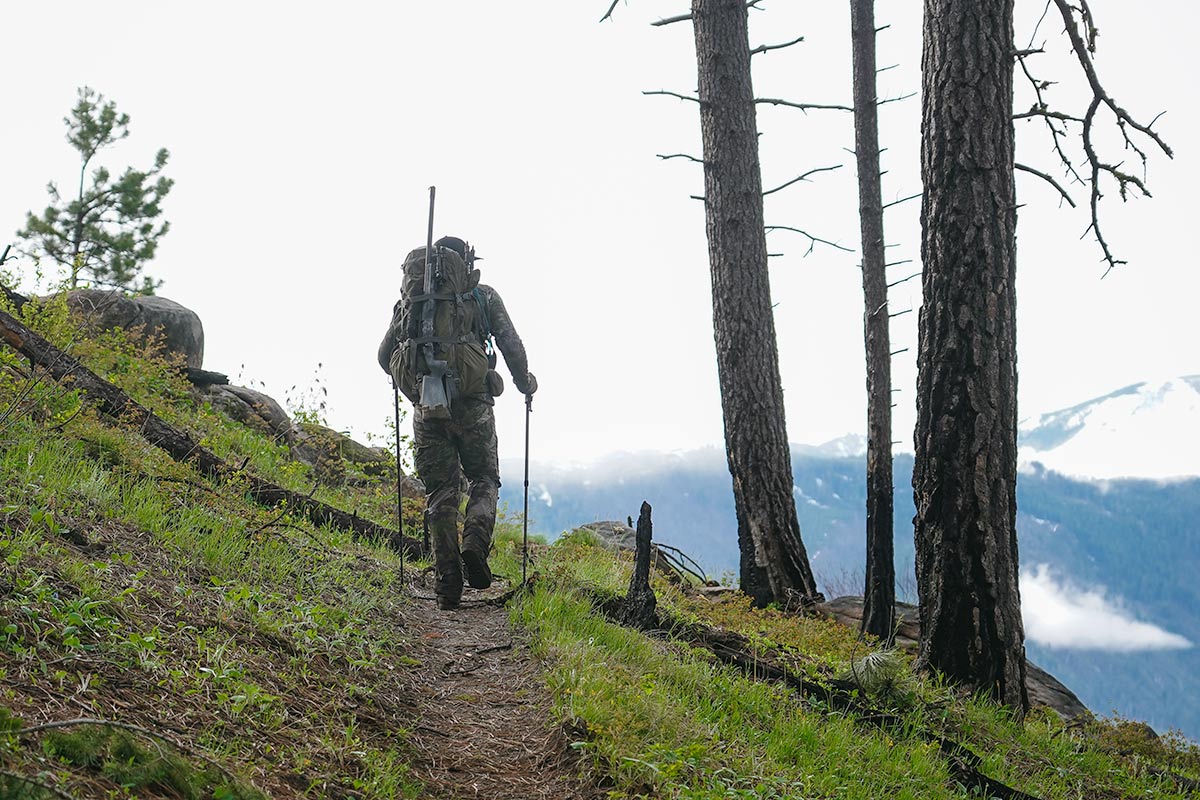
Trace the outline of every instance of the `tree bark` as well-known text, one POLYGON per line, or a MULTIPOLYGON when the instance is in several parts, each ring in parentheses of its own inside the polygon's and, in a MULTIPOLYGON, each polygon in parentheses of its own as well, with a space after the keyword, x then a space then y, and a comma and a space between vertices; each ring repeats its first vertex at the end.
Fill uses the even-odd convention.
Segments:
POLYGON ((774 601, 789 605, 819 598, 801 536, 794 503, 793 483, 768 274, 755 108, 751 79, 747 11, 744 0, 692 0, 692 16, 697 50, 700 111, 704 158, 706 223, 712 284, 714 328, 728 463, 732 478, 738 524, 741 588, 761 605, 774 601))
POLYGON ((618 612, 623 623, 641 629, 649 629, 657 627, 658 621, 656 610, 657 600, 649 581, 652 555, 652 532, 651 507, 648 502, 642 502, 636 529, 636 542, 635 563, 626 597, 622 599, 618 612))
POLYGON ((918 662, 1023 712, 1028 707, 1018 573, 1016 502, 1015 194, 1014 190, 1012 104, 1013 0, 982 4, 963 0, 926 0, 924 25, 922 171, 925 187, 922 211, 923 300, 919 324, 916 456, 914 475, 916 566, 920 603, 921 633, 918 662))
POLYGON ((893 638, 895 605, 895 574, 893 544, 893 475, 889 314, 880 170, 876 68, 876 36, 873 0, 850 0, 855 126, 855 149, 858 172, 859 205, 865 309, 864 314, 868 439, 866 482, 866 574, 861 631, 890 644, 893 638))
POLYGON ((223 480, 235 477, 244 484, 246 493, 256 502, 272 507, 285 503, 317 525, 332 525, 368 541, 383 542, 414 557, 424 553, 419 544, 390 529, 277 485, 232 466, 128 396, 125 392, 92 372, 68 354, 57 348, 10 315, 0 311, 0 339, 61 382, 68 382, 105 415, 130 427, 136 427, 147 442, 167 452, 174 460, 191 464, 200 472, 210 477, 223 480))

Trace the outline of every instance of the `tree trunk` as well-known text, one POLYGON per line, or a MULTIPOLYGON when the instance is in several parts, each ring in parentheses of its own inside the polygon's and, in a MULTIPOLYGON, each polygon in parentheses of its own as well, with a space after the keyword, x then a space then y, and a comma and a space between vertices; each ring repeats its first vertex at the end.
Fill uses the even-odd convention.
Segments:
POLYGON ((862 630, 890 644, 893 638, 895 599, 895 575, 893 545, 893 476, 889 312, 881 191, 876 80, 876 34, 874 18, 874 0, 851 0, 855 145, 858 178, 864 300, 864 331, 866 358, 868 437, 866 487, 866 570, 862 630))
POLYGON ((704 158, 706 223, 712 284, 714 327, 728 462, 732 477, 738 523, 742 589, 760 604, 805 602, 818 597, 796 516, 792 475, 768 275, 755 106, 751 82, 747 11, 744 0, 692 0, 692 12, 697 50, 699 94, 704 158))
POLYGON ((657 600, 649 581, 652 554, 652 532, 651 507, 649 503, 644 501, 641 506, 636 529, 636 549, 634 570, 631 576, 628 593, 622 600, 617 613, 623 624, 645 630, 658 627, 658 619, 656 611, 657 600))
POLYGON ((1014 190, 1012 103, 1013 0, 982 4, 963 0, 926 0, 924 29, 922 173, 925 185, 922 213, 923 301, 919 324, 916 454, 914 478, 916 564, 921 622, 919 662, 1023 712, 1028 707, 1018 576, 1016 504, 1015 194, 1014 190))

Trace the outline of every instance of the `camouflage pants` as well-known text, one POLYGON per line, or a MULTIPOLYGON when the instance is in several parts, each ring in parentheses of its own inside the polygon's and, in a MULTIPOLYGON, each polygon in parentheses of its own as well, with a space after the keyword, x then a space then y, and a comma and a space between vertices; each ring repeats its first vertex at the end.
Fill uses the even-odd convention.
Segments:
POLYGON ((415 468, 418 475, 426 486, 430 533, 439 596, 457 599, 462 592, 462 569, 457 523, 463 475, 468 481, 468 496, 461 546, 486 554, 490 547, 496 516, 499 486, 497 441, 492 405, 483 398, 461 397, 454 402, 451 419, 426 419, 418 408, 414 417, 415 468))

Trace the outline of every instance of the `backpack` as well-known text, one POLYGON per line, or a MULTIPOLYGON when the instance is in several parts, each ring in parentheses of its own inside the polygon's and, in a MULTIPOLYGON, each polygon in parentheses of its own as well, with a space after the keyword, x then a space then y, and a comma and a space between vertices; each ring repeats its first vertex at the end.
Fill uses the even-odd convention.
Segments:
POLYGON ((489 327, 486 311, 478 287, 480 272, 469 266, 457 252, 444 247, 436 247, 435 266, 440 265, 440 274, 435 275, 433 290, 428 296, 424 293, 426 248, 422 247, 410 252, 404 261, 401 299, 397 305, 401 320, 397 330, 399 345, 394 352, 389 366, 401 392, 413 403, 419 403, 421 377, 430 374, 422 347, 427 343, 432 344, 434 359, 447 362, 447 393, 452 404, 455 396, 481 396, 485 394, 489 359, 485 344, 489 327), (427 303, 434 303, 432 337, 425 338, 421 333, 427 303))

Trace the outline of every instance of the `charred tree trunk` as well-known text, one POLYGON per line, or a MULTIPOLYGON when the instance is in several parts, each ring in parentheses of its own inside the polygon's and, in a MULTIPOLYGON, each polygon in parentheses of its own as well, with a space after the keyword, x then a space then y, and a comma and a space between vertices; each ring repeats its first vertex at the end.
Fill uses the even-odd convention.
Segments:
POLYGON ((697 52, 699 94, 704 160, 706 224, 712 281, 714 328, 728 463, 732 477, 741 557, 741 588, 760 604, 805 602, 818 596, 801 535, 794 502, 793 483, 768 275, 755 107, 751 79, 747 11, 744 0, 692 0, 692 14, 697 52))
POLYGON ((916 452, 914 479, 916 564, 921 618, 919 663, 1022 711, 1028 707, 1018 576, 1016 505, 1015 193, 1014 189, 1012 103, 1013 0, 982 4, 963 0, 926 0, 924 21, 922 171, 925 188, 922 211, 923 300, 919 328, 916 452))
MULTIPOLYGON (((164 450, 176 461, 193 465, 200 472, 214 479, 228 479, 236 476, 254 501, 272 507, 285 503, 317 525, 329 525, 340 528, 368 541, 382 542, 416 557, 426 552, 415 542, 395 531, 257 477, 227 463, 187 435, 133 400, 121 389, 96 375, 68 354, 54 346, 10 315, 0 311, 0 339, 29 359, 32 364, 46 370, 57 382, 70 381, 71 386, 80 390, 85 399, 110 418, 137 429, 150 444, 164 450)), ((25 299, 6 290, 5 294, 11 298, 25 299)))
POLYGON ((889 311, 882 204, 876 70, 876 32, 874 18, 874 0, 851 0, 855 145, 858 179, 863 281, 865 305, 864 320, 868 406, 868 441, 866 483, 866 570, 862 630, 890 644, 893 638, 895 601, 895 575, 893 545, 893 475, 889 311))
POLYGON ((641 629, 657 628, 656 597, 649 583, 649 578, 652 555, 652 534, 651 507, 648 502, 642 502, 636 529, 636 548, 635 563, 627 595, 622 600, 618 610, 618 615, 624 624, 641 629))

